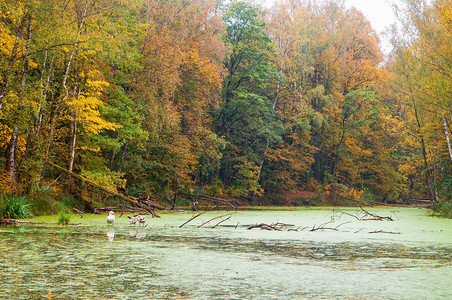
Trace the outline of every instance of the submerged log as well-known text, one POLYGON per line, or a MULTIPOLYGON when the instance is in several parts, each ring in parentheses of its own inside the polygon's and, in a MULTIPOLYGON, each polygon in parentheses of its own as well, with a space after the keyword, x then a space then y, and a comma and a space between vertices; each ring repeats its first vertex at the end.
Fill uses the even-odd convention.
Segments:
POLYGON ((391 232, 380 230, 377 231, 369 232, 370 234, 379 233, 394 234, 402 234, 399 232, 391 232))
MULTIPOLYGON (((259 228, 263 230, 276 231, 299 231, 300 227, 294 228, 296 226, 292 224, 278 223, 270 224, 270 225, 263 223, 256 225, 252 225, 247 228, 247 230, 256 229, 254 228, 259 228)), ((300 231, 304 230, 306 228, 302 228, 300 231)))
POLYGON ((0 225, 55 225, 55 223, 44 222, 40 222, 24 221, 20 220, 2 219, 0 217, 0 225))

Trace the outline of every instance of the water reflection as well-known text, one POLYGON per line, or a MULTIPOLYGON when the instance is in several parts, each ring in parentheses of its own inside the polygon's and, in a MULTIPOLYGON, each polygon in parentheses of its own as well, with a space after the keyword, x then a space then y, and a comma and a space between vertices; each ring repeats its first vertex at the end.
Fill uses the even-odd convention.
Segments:
POLYGON ((133 238, 142 239, 146 238, 147 235, 145 231, 143 230, 138 231, 138 232, 134 230, 130 230, 129 233, 129 237, 133 238))
POLYGON ((107 231, 107 235, 108 239, 110 242, 114 241, 115 233, 114 229, 111 229, 107 231))
MULTIPOLYGON (((426 299, 451 299, 450 286, 452 282, 452 246, 451 242, 439 243, 410 241, 402 240, 369 239, 342 240, 343 232, 321 233, 250 232, 243 228, 230 227, 211 229, 191 227, 180 229, 176 226, 184 223, 185 217, 168 226, 133 229, 128 225, 116 224, 114 229, 105 226, 35 227, 0 227, 0 299, 40 299, 51 293, 55 299, 179 299, 292 299, 296 298, 325 299, 337 298, 348 299, 426 299), (105 234, 109 241, 115 241, 107 244, 105 234)), ((430 236, 435 228, 424 225, 422 229, 430 236)), ((397 229, 407 235, 401 223, 396 223, 397 229)), ((351 234, 357 230, 350 228, 351 234)))

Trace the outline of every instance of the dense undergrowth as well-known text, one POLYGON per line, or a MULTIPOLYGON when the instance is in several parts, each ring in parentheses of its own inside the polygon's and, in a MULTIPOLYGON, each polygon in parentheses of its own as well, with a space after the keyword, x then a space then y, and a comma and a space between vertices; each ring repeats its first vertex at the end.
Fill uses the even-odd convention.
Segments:
MULTIPOLYGON (((16 194, 0 193, 0 218, 6 218, 19 219, 42 215, 59 215, 59 224, 68 224, 70 220, 70 215, 74 207, 86 211, 86 202, 78 198, 66 195, 58 195, 48 192, 42 191, 33 195, 32 197, 22 196, 16 194)), ((250 201, 243 199, 238 203, 241 207, 256 206, 276 207, 286 206, 341 206, 372 205, 375 199, 367 195, 359 201, 352 201, 346 198, 335 200, 335 205, 330 198, 320 192, 314 193, 304 192, 307 194, 302 197, 289 197, 281 195, 273 195, 260 198, 258 202, 255 200, 250 201)), ((444 201, 437 205, 432 207, 432 215, 439 217, 448 218, 452 219, 452 201, 444 201)), ((100 201, 92 201, 90 202, 93 207, 115 206, 121 206, 121 201, 107 198, 100 201)), ((183 207, 189 207, 193 204, 187 199, 180 199, 176 202, 176 206, 183 207)), ((170 204, 162 200, 162 205, 167 206, 170 204)))
POLYGON ((13 194, 7 194, 3 192, 0 195, 0 216, 4 218, 28 218, 33 216, 31 209, 32 205, 25 196, 20 196, 13 194))
POLYGON ((452 201, 445 201, 437 205, 433 206, 433 215, 440 217, 452 219, 452 201))

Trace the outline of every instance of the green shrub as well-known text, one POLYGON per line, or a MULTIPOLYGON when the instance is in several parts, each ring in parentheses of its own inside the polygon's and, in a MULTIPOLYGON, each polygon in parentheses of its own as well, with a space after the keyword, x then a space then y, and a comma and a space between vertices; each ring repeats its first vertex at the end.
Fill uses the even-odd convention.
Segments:
POLYGON ((433 215, 446 218, 452 219, 452 201, 445 201, 437 205, 433 206, 433 215))
POLYGON ((70 215, 66 209, 62 209, 59 214, 58 224, 64 225, 68 225, 70 222, 70 215))
POLYGON ((33 217, 31 212, 31 208, 32 204, 23 196, 19 196, 15 194, 11 194, 1 193, 0 196, 0 216, 4 218, 17 218, 15 219, 24 218, 28 218, 33 217))
POLYGON ((32 211, 34 215, 41 215, 57 213, 55 212, 58 211, 55 207, 56 207, 58 203, 49 191, 38 191, 40 192, 35 192, 31 197, 30 201, 32 202, 32 211))

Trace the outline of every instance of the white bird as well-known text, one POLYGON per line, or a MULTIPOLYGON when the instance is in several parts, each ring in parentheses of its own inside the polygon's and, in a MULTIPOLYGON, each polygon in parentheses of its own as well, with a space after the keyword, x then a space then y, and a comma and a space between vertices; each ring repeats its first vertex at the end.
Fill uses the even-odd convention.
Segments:
POLYGON ((107 217, 107 224, 111 224, 113 225, 115 221, 115 216, 113 211, 110 211, 108 216, 107 217))

